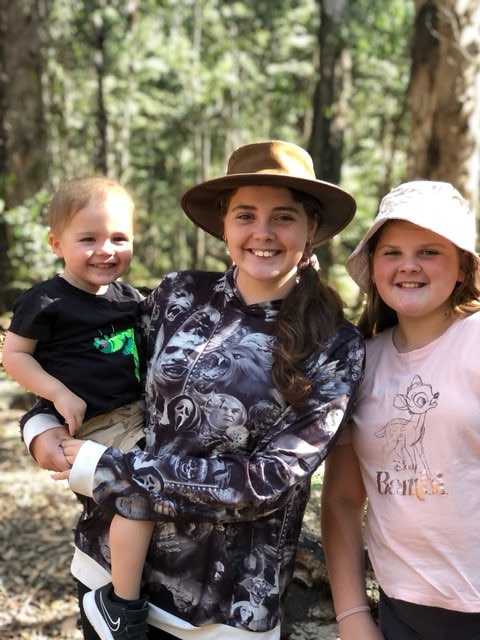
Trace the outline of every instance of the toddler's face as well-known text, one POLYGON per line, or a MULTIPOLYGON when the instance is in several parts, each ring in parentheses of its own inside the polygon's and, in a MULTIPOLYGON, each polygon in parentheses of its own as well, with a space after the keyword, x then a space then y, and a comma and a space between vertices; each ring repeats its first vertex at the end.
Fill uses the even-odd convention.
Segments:
POLYGON ((121 194, 114 192, 93 200, 84 208, 78 211, 59 235, 51 234, 49 240, 55 254, 65 262, 64 276, 71 284, 91 293, 100 294, 104 292, 109 284, 121 276, 129 267, 133 253, 133 216, 130 201, 121 194))

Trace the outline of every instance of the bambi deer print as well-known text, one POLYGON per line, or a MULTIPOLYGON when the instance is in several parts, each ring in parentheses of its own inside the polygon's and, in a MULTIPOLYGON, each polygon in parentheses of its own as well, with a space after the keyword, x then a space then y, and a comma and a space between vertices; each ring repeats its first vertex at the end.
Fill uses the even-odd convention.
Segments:
POLYGON ((419 375, 415 375, 405 394, 400 393, 395 396, 393 404, 397 409, 407 412, 409 417, 405 418, 398 417, 391 420, 379 431, 375 435, 380 438, 385 438, 385 443, 383 449, 383 467, 392 466, 397 471, 405 470, 425 472, 430 479, 431 474, 427 460, 424 453, 423 440, 425 433, 425 422, 427 412, 438 405, 439 392, 434 392, 431 385, 424 383, 419 375))

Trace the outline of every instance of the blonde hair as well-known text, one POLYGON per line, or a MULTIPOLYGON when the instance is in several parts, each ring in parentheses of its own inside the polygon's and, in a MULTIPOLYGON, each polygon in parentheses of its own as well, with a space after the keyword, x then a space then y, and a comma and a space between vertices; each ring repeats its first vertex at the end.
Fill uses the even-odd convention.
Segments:
POLYGON ((74 178, 66 181, 59 188, 50 201, 47 211, 47 222, 52 232, 57 235, 62 233, 72 219, 79 211, 87 206, 92 200, 105 197, 108 193, 116 192, 127 200, 131 209, 133 219, 135 219, 135 208, 133 200, 131 196, 126 189, 115 180, 102 176, 90 176, 88 177, 74 178))

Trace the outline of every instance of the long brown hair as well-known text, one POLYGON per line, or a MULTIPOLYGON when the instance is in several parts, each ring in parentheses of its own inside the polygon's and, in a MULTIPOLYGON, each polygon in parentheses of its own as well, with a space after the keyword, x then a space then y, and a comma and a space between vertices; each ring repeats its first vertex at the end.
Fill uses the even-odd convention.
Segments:
MULTIPOLYGON (((299 267, 297 283, 284 299, 276 319, 277 338, 273 353, 272 378, 275 387, 287 402, 294 406, 301 406, 308 399, 313 382, 302 373, 302 367, 308 357, 321 349, 326 341, 335 331, 344 317, 342 300, 333 288, 328 285, 308 260, 310 255, 306 255, 305 266, 299 267)), ((308 217, 321 225, 321 205, 315 198, 301 191, 290 190, 295 201, 302 204, 308 217)), ((217 200, 217 211, 220 217, 224 218, 235 189, 222 192, 217 200)))
MULTIPOLYGON (((458 248, 461 267, 464 273, 464 279, 457 283, 449 299, 451 311, 457 315, 469 315, 480 310, 480 271, 478 262, 475 256, 458 248)), ((370 277, 369 287, 366 295, 364 308, 358 322, 358 327, 365 338, 369 338, 399 323, 397 313, 382 300, 370 277)), ((389 223, 388 220, 370 239, 367 246, 371 272, 372 259, 381 234, 389 223)))

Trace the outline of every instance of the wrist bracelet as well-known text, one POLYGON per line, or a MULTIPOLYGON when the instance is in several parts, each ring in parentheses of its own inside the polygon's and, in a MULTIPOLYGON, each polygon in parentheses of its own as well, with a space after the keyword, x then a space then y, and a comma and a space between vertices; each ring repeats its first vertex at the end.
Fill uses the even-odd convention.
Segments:
POLYGON ((359 606, 348 609, 337 615, 336 618, 337 623, 339 622, 345 618, 357 613, 362 612, 370 611, 370 607, 367 605, 361 605, 363 606, 359 606))

